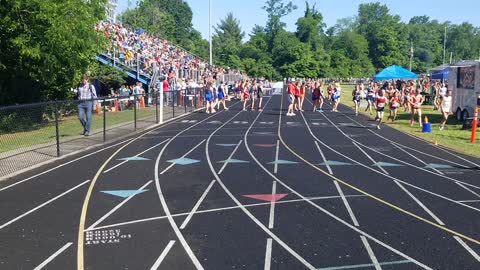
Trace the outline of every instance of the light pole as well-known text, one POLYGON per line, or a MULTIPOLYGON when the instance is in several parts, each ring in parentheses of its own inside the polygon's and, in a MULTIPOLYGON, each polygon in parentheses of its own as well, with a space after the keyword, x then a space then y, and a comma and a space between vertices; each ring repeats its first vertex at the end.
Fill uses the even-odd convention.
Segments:
POLYGON ((445 65, 446 49, 446 41, 447 27, 445 27, 444 37, 444 41, 443 56, 443 65, 445 65))
POLYGON ((211 0, 209 0, 209 62, 211 66, 213 64, 212 57, 212 44, 211 23, 211 0))

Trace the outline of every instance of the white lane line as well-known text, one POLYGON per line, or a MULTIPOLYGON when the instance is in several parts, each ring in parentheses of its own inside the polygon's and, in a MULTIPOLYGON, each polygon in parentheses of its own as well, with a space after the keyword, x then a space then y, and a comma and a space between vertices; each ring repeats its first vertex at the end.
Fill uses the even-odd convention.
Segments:
POLYGON ((462 245, 479 263, 480 261, 480 256, 464 242, 460 237, 456 236, 454 236, 454 239, 462 245))
POLYGON ((469 203, 480 202, 480 200, 463 200, 461 201, 457 201, 460 202, 465 203, 469 203))
MULTIPOLYGON (((398 145, 397 143, 391 142, 392 145, 397 148, 401 151, 405 153, 418 161, 426 166, 428 166, 428 164, 419 158, 412 154, 407 151, 398 145)), ((442 175, 444 175, 444 173, 435 168, 431 167, 428 168, 430 168, 436 172, 442 175)))
POLYGON ((456 182, 457 186, 458 185, 467 191, 471 193, 480 198, 480 194, 479 194, 476 192, 466 187, 466 186, 459 182, 456 182))
POLYGON ((167 255, 170 250, 175 243, 176 242, 175 240, 171 240, 167 245, 160 255, 158 259, 156 260, 154 264, 150 269, 151 270, 157 270, 164 259, 167 255))
POLYGON ((333 175, 333 172, 325 157, 325 156, 319 145, 317 141, 315 141, 315 143, 317 147, 318 151, 319 151, 326 166, 330 174, 333 175))
POLYGON ((389 173, 381 166, 367 153, 354 141, 352 139, 352 142, 365 156, 373 162, 373 164, 377 164, 377 167, 381 169, 384 173, 388 175, 389 173))
POLYGON ((376 270, 382 270, 382 269, 374 253, 369 244, 367 239, 366 239, 364 235, 360 236, 360 237, 367 251, 372 262, 375 267, 376 270))
POLYGON ((443 226, 445 226, 445 224, 428 208, 418 199, 411 193, 399 182, 395 180, 393 181, 406 193, 425 211, 426 212, 439 224, 443 226))
MULTIPOLYGON (((107 218, 125 204, 136 195, 138 194, 136 193, 134 193, 128 197, 112 209, 102 217, 90 226, 84 231, 96 229, 95 228, 95 227, 107 218)), ((145 184, 136 191, 141 191, 153 182, 153 180, 151 180, 145 184)))
POLYGON ((272 200, 270 206, 269 224, 268 227, 269 229, 273 229, 274 225, 274 217, 275 205, 275 201, 273 198, 275 197, 276 193, 276 181, 273 181, 272 188, 272 200))
POLYGON ((464 242, 464 240, 457 236, 453 236, 453 237, 457 242, 461 244, 464 249, 468 251, 479 263, 480 261, 480 256, 464 242))
POLYGON ((60 254, 73 244, 72 242, 69 242, 49 257, 43 262, 41 264, 34 268, 34 270, 40 270, 44 268, 47 264, 53 260, 60 254))
POLYGON ((359 224, 344 194, 340 186, 336 180, 333 181, 336 187, 347 210, 355 226, 358 227, 359 225, 359 224))
MULTIPOLYGON (((170 139, 167 139, 157 144, 134 156, 132 157, 138 157, 151 150, 161 145, 169 140, 170 139)), ((125 160, 106 170, 102 173, 107 173, 112 170, 128 162, 130 160, 125 160)))
POLYGON ((58 199, 69 193, 82 186, 91 181, 92 180, 87 180, 82 183, 74 187, 55 197, 30 210, 23 214, 11 220, 0 226, 0 230, 11 224, 24 217, 28 215, 58 199))
POLYGON ((273 239, 269 238, 267 240, 266 250, 265 259, 264 270, 270 270, 271 266, 271 262, 272 244, 272 240, 273 239))
POLYGON ((180 227, 180 229, 184 229, 185 228, 192 217, 197 211, 199 207, 208 193, 215 182, 215 180, 212 180, 211 182, 200 198, 195 205, 191 211, 188 215, 183 222, 180 227))
MULTIPOLYGON (((97 227, 91 230, 97 230, 115 227, 133 224, 151 221, 163 219, 167 218, 167 216, 157 216, 159 217, 154 217, 142 219, 135 220, 119 223, 102 226, 97 227)), ((233 206, 229 207, 215 208, 214 209, 200 210, 193 213, 195 214, 202 214, 206 213, 219 212, 229 210, 239 209, 239 206, 233 206)), ((314 201, 316 200, 337 199, 341 199, 341 196, 328 196, 324 197, 312 197, 307 199, 314 201)), ((298 202, 302 202, 306 200, 302 199, 293 199, 291 200, 287 200, 276 202, 276 204, 291 203, 298 202)), ((267 202, 263 203, 259 203, 243 205, 247 208, 258 206, 262 206, 269 205, 271 202, 267 202)), ((189 215, 189 211, 184 213, 172 214, 172 217, 177 217, 189 215)), ((365 195, 347 195, 344 197, 365 197, 365 195)), ((90 231, 89 229, 84 231, 90 231)))
POLYGON ((274 173, 276 174, 278 170, 278 166, 279 150, 279 140, 277 140, 276 149, 275 159, 274 168, 274 173))
MULTIPOLYGON (((185 158, 186 156, 192 152, 202 144, 203 144, 204 141, 205 143, 205 139, 203 140, 198 144, 194 147, 181 157, 181 158, 185 158)), ((160 173, 160 175, 164 174, 166 172, 176 164, 174 163, 171 164, 160 173)))
POLYGON ((229 156, 227 160, 227 161, 225 161, 223 165, 219 171, 218 172, 219 176, 221 174, 226 167, 228 163, 228 159, 229 160, 231 159, 236 152, 239 147, 243 141, 244 140, 240 140, 236 147, 235 148, 229 156))
MULTIPOLYGON (((452 199, 439 194, 420 187, 407 182, 400 179, 387 174, 385 174, 366 165, 334 149, 329 145, 318 139, 309 127, 308 125, 307 128, 314 139, 328 149, 337 154, 352 162, 369 170, 384 176, 392 180, 396 180, 403 184, 411 187, 426 193, 442 199, 475 211, 480 212, 480 209, 477 208, 452 199)), ((470 184, 462 182, 462 184, 477 188, 480 188, 470 184)), ((432 174, 439 175, 428 170, 424 170, 432 174)), ((332 123, 331 120, 324 116, 326 119, 332 123)), ((459 181, 452 178, 453 181, 459 181)), ((304 117, 304 121, 307 122, 307 121, 304 117)), ((448 176, 443 176, 446 178, 448 176)), ((403 163, 403 161, 399 161, 403 163)))

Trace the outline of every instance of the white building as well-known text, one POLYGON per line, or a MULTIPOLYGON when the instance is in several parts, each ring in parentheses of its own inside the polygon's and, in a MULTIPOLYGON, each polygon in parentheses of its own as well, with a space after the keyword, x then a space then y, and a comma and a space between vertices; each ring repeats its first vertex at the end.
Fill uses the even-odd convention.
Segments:
POLYGON ((118 0, 109 0, 106 7, 106 12, 107 20, 111 22, 116 22, 116 11, 118 4, 118 0))

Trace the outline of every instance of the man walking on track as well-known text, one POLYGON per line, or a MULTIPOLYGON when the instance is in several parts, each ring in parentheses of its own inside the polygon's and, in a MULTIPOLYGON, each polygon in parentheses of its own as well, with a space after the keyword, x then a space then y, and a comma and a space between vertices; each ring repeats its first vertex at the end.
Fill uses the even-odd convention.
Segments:
POLYGON ((94 101, 97 97, 95 87, 89 83, 89 79, 87 75, 83 74, 82 77, 82 83, 78 87, 78 96, 79 100, 78 107, 78 116, 81 123, 83 127, 83 136, 90 136, 90 130, 92 118, 92 112, 94 104, 94 101))

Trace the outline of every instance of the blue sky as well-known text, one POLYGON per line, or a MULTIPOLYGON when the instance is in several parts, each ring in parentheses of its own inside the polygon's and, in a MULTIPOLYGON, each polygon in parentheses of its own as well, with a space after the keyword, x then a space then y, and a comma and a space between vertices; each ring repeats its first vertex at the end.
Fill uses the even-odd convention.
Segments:
MULTIPOLYGON (((403 21, 407 22, 412 16, 426 15, 441 22, 448 21, 457 24, 467 21, 476 26, 480 26, 480 0, 438 0, 434 1, 428 0, 374 0, 370 1, 356 0, 307 0, 312 4, 316 3, 317 9, 320 10, 328 27, 333 26, 338 19, 356 15, 359 3, 379 2, 388 6, 391 14, 396 14, 400 15, 403 21)), ((255 24, 264 26, 267 18, 265 11, 261 9, 265 1, 261 0, 212 0, 212 25, 215 25, 223 19, 228 12, 232 12, 236 18, 240 20, 243 31, 248 35, 255 24)), ((208 39, 208 16, 209 0, 186 0, 192 9, 193 13, 193 25, 195 29, 199 30, 204 38, 208 39)), ((287 23, 287 29, 291 31, 296 29, 295 23, 299 16, 303 16, 305 8, 305 0, 292 0, 299 8, 287 17, 283 18, 283 22, 287 23)), ((127 8, 127 0, 119 0, 119 12, 127 8)), ((137 1, 131 0, 132 8, 137 1)))

